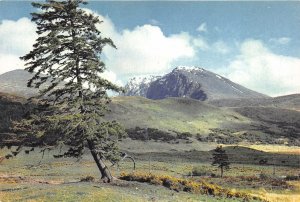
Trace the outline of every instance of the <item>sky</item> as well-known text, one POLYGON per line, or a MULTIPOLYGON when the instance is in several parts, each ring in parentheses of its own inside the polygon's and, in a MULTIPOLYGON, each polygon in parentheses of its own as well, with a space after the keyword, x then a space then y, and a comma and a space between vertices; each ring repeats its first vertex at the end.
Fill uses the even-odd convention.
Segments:
MULTIPOLYGON (((124 85, 131 78, 135 76, 162 75, 169 72, 178 65, 201 67, 219 74, 233 81, 253 90, 272 96, 300 93, 300 2, 295 1, 285 2, 259 2, 255 1, 249 2, 234 1, 230 2, 176 1, 135 1, 120 1, 116 2, 110 1, 89 1, 89 4, 82 7, 87 11, 99 16, 103 21, 98 27, 104 37, 111 37, 118 49, 105 48, 102 57, 106 64, 107 70, 103 75, 108 79, 120 85, 124 85)), ((16 1, 0 0, 0 74, 19 68, 24 68, 24 63, 18 59, 30 51, 35 40, 38 36, 35 32, 36 25, 30 21, 30 12, 37 11, 31 7, 30 1, 16 1)))

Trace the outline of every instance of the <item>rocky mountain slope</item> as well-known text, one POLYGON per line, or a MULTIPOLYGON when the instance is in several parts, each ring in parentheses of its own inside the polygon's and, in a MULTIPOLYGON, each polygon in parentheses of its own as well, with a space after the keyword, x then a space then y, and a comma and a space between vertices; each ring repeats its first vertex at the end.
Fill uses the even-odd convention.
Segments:
MULTIPOLYGON (((251 90, 233 82, 226 78, 214 73, 199 67, 194 67, 178 66, 171 72, 161 77, 159 77, 150 81, 145 86, 144 82, 139 83, 135 82, 134 88, 131 88, 132 81, 129 82, 126 89, 127 91, 125 95, 132 96, 142 96, 146 97, 150 99, 161 99, 169 97, 187 97, 195 99, 204 101, 205 100, 228 99, 237 98, 263 98, 267 97, 267 96, 251 90)), ((139 80, 144 81, 143 78, 139 80)))
POLYGON ((150 76, 146 77, 134 77, 131 79, 129 81, 125 86, 125 94, 123 95, 130 96, 139 96, 146 97, 147 91, 149 87, 150 84, 154 81, 160 78, 160 76, 150 76))

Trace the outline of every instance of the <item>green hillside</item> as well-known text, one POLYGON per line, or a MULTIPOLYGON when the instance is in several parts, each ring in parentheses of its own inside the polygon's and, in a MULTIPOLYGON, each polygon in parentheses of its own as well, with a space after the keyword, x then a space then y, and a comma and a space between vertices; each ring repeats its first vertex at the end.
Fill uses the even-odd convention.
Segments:
POLYGON ((9 128, 11 125, 11 121, 20 119, 24 113, 24 109, 25 109, 23 104, 24 104, 26 100, 24 98, 0 92, 0 133, 3 132, 9 132, 9 128))
MULTIPOLYGON (((300 112, 293 110, 271 107, 217 107, 201 101, 185 98, 169 98, 161 100, 152 100, 141 97, 132 97, 121 96, 112 98, 112 102, 110 106, 111 111, 106 118, 116 120, 123 124, 131 138, 135 139, 144 140, 150 139, 171 142, 175 143, 179 139, 190 141, 197 139, 202 142, 213 142, 227 144, 233 144, 241 142, 245 142, 265 144, 281 144, 300 145, 299 139, 300 133, 300 112)), ((8 133, 11 121, 20 119, 26 110, 24 105, 25 99, 18 97, 2 93, 0 96, 0 133, 8 133)))
POLYGON ((143 128, 156 128, 165 131, 189 132, 194 134, 198 133, 203 134, 208 134, 212 128, 224 128, 224 122, 227 125, 239 125, 250 124, 251 120, 231 110, 219 108, 197 100, 181 98, 169 98, 161 100, 152 100, 141 97, 114 97, 110 107, 113 112, 109 115, 123 124, 128 128, 140 127, 143 128))

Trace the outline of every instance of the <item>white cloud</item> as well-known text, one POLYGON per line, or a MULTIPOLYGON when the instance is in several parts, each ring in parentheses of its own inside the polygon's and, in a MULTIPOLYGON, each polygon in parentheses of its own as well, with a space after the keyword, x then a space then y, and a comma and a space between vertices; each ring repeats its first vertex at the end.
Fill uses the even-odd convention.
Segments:
POLYGON ((214 43, 213 43, 212 47, 213 51, 215 51, 222 54, 226 54, 230 52, 230 49, 226 43, 220 40, 218 41, 214 43))
POLYGON ((171 66, 174 61, 183 58, 192 58, 195 54, 195 50, 192 41, 192 37, 187 33, 183 33, 167 36, 163 33, 160 27, 148 24, 138 26, 131 30, 127 29, 120 32, 116 31, 115 27, 111 20, 107 16, 104 17, 96 13, 104 22, 98 26, 99 30, 103 33, 103 35, 112 39, 117 47, 117 50, 105 47, 104 51, 106 66, 112 71, 116 73, 118 77, 129 77, 133 75, 162 74, 166 72, 171 66))
POLYGON ((15 69, 24 68, 24 62, 20 60, 18 56, 16 55, 10 54, 6 54, 0 53, 0 74, 4 73, 8 71, 14 70, 15 69))
POLYGON ((196 37, 193 37, 192 39, 193 45, 194 47, 203 51, 208 51, 211 53, 217 53, 222 54, 224 55, 229 53, 230 52, 230 48, 229 47, 224 41, 220 40, 217 40, 219 41, 209 43, 204 37, 200 36, 196 37))
POLYGON ((148 22, 152 25, 161 25, 161 24, 158 20, 152 19, 148 22))
POLYGON ((172 62, 180 58, 189 57, 194 57, 194 51, 191 45, 189 36, 185 34, 180 34, 169 36, 170 37, 165 36, 159 27, 150 25, 137 26, 132 30, 125 30, 114 40, 118 49, 116 50, 106 49, 105 54, 108 58, 107 65, 114 71, 124 75, 139 74, 155 74, 163 72, 170 68, 172 62))
MULTIPOLYGON (((111 38, 117 47, 117 50, 105 47, 104 50, 104 59, 108 68, 111 72, 109 78, 116 81, 121 80, 118 78, 128 77, 132 75, 159 74, 166 72, 168 68, 170 68, 173 62, 179 59, 184 58, 184 59, 193 57, 195 53, 195 50, 192 43, 192 39, 190 35, 186 33, 179 33, 174 35, 166 36, 158 26, 148 24, 140 26, 138 26, 131 30, 126 30, 118 31, 109 17, 102 16, 88 9, 83 10, 97 14, 102 21, 104 22, 97 26, 102 33, 102 36, 111 38), (117 75, 116 78, 111 77, 113 73, 117 75)), ((35 30, 36 26, 27 18, 22 18, 16 21, 3 20, 0 26, 0 73, 19 68, 24 68, 23 62, 19 60, 19 57, 24 55, 32 49, 32 45, 37 37, 35 30)))
POLYGON ((18 58, 31 50, 33 44, 37 36, 35 32, 36 28, 35 24, 31 22, 28 18, 22 18, 16 21, 9 20, 5 20, 1 21, 0 28, 0 74, 11 70, 20 68, 24 68, 24 63, 18 58))
POLYGON ((113 72, 108 70, 101 74, 102 77, 112 82, 117 85, 122 86, 124 85, 122 81, 117 79, 117 75, 113 72))
POLYGON ((210 48, 209 44, 208 43, 203 37, 199 36, 198 37, 193 39, 193 45, 201 50, 209 50, 210 48))
POLYGON ((208 30, 207 29, 207 25, 204 21, 204 23, 200 24, 198 28, 197 29, 198 32, 207 32, 208 30))
POLYGON ((261 41, 257 40, 250 39, 243 42, 240 46, 240 54, 231 62, 227 71, 227 76, 232 80, 251 89, 273 96, 296 93, 300 93, 300 81, 299 77, 300 73, 300 58, 298 58, 280 55, 275 54, 266 47, 261 41))
POLYGON ((286 45, 290 43, 291 39, 287 37, 282 37, 280 38, 271 38, 270 41, 271 42, 278 45, 286 45))

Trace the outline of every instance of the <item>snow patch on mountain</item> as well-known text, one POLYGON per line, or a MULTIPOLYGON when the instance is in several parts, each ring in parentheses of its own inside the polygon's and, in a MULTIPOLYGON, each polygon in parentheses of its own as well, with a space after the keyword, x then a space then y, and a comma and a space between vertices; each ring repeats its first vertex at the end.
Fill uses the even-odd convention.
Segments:
POLYGON ((178 66, 172 71, 185 71, 189 72, 196 71, 202 71, 200 72, 204 71, 204 69, 200 67, 194 66, 178 66))
POLYGON ((149 86, 152 81, 156 80, 162 76, 155 76, 149 75, 151 76, 144 76, 134 77, 128 81, 128 82, 125 87, 125 91, 124 95, 127 96, 146 96, 146 92, 149 86))
POLYGON ((216 77, 220 79, 222 79, 222 77, 216 74, 216 77))

